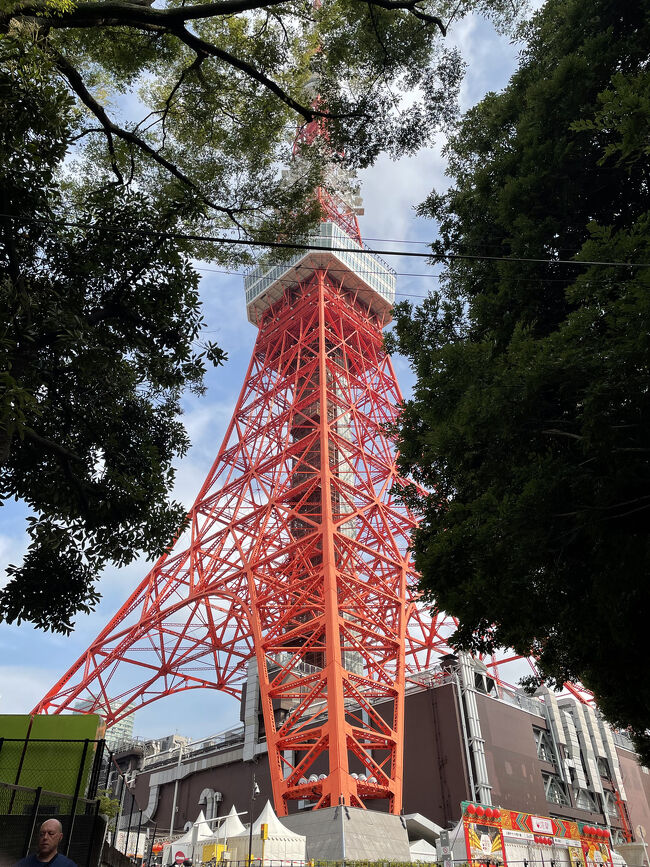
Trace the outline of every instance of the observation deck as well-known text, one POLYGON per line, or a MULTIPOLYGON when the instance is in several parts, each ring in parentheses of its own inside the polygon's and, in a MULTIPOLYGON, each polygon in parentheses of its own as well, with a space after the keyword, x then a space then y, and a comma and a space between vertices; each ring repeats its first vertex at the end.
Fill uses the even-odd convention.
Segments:
POLYGON ((308 241, 315 249, 299 250, 290 260, 272 265, 259 264, 244 277, 244 284, 248 319, 253 324, 257 325, 263 312, 279 299, 287 289, 310 276, 316 269, 327 269, 335 280, 354 293, 386 325, 391 319, 391 311, 394 303, 396 276, 394 270, 379 257, 354 240, 336 223, 329 221, 321 223, 317 232, 309 236, 308 241))

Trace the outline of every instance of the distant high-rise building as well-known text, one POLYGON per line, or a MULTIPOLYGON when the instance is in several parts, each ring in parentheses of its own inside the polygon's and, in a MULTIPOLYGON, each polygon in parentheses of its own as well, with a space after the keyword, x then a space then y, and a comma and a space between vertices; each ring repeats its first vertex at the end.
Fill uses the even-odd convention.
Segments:
MULTIPOLYGON (((106 732, 105 737, 106 744, 112 751, 121 743, 132 741, 133 737, 135 708, 131 706, 126 709, 132 712, 112 725, 106 732)), ((90 712, 93 704, 90 700, 79 699, 74 705, 75 710, 84 713, 90 712)), ((118 707, 120 703, 110 702, 111 710, 118 707)))

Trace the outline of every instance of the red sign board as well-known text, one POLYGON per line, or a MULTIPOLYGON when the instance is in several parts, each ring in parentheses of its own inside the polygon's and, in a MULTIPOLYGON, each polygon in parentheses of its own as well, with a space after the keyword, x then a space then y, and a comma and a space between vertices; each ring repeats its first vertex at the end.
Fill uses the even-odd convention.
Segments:
POLYGON ((183 863, 186 858, 186 857, 185 853, 180 850, 176 852, 175 857, 175 863, 179 865, 183 863))

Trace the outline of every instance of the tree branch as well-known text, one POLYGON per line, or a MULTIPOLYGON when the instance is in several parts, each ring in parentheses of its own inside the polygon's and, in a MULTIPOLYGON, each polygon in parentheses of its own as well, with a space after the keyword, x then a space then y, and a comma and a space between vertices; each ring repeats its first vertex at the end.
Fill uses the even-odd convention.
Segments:
POLYGON ((230 0, 164 9, 158 9, 135 2, 124 2, 113 0, 105 3, 87 2, 77 4, 71 11, 52 16, 45 2, 28 2, 0 16, 0 26, 12 19, 27 17, 38 17, 47 18, 47 24, 54 28, 93 27, 100 21, 109 24, 144 22, 150 24, 166 27, 171 23, 182 23, 217 16, 225 16, 281 4, 287 0, 230 0))
MULTIPOLYGON (((128 26, 148 32, 168 33, 177 37, 197 54, 215 57, 242 72, 268 89, 285 104, 309 122, 316 117, 333 118, 360 116, 358 111, 340 115, 307 107, 293 98, 273 80, 250 64, 211 43, 196 36, 183 26, 185 21, 280 4, 282 0, 237 0, 234 2, 214 3, 164 10, 153 9, 131 2, 98 4, 90 3, 80 4, 71 12, 47 18, 47 27, 53 29, 94 27, 100 22, 106 26, 128 26), (87 16, 81 18, 80 12, 87 16)), ((132 133, 118 127, 108 119, 103 108, 89 94, 76 69, 61 55, 56 55, 57 64, 80 98, 102 123, 108 136, 109 132, 143 149, 180 179, 198 192, 198 188, 172 164, 166 161, 152 148, 132 133)), ((371 0, 377 5, 391 9, 408 9, 424 20, 442 24, 438 19, 420 12, 414 8, 418 0, 371 0)), ((10 15, 0 16, 0 32, 7 27, 11 19, 45 14, 41 4, 22 6, 10 15)), ((231 218, 234 211, 222 208, 231 218)), ((217 206, 203 198, 212 208, 217 206)))
POLYGON ((239 70, 268 89, 289 107, 308 121, 313 120, 316 115, 327 116, 327 113, 319 112, 302 105, 295 100, 274 81, 247 62, 212 44, 196 36, 181 26, 171 26, 168 31, 176 36, 196 53, 213 56, 225 62, 229 65, 239 70))
POLYGON ((419 0, 371 0, 371 4, 389 10, 404 10, 410 12, 419 19, 438 28, 443 37, 447 35, 447 28, 439 17, 431 15, 422 11, 418 7, 419 0))
POLYGON ((374 10, 374 6, 372 0, 367 0, 368 9, 371 21, 375 35, 383 51, 385 56, 388 57, 388 52, 384 42, 378 29, 377 22, 374 10))
POLYGON ((548 435, 564 437, 569 438, 576 440, 581 440, 585 438, 583 436, 560 430, 561 429, 546 429, 541 431, 544 434, 548 435))
POLYGON ((74 91, 81 100, 100 122, 107 136, 116 136, 140 149, 168 171, 182 183, 200 196, 201 200, 215 210, 227 215, 239 228, 243 228, 235 215, 235 210, 224 206, 220 206, 205 196, 197 185, 174 164, 168 160, 137 135, 116 125, 108 116, 103 106, 95 100, 86 87, 78 71, 60 54, 53 52, 53 58, 57 67, 67 80, 74 91))
POLYGON ((47 450, 52 452, 61 458, 63 458, 67 461, 73 461, 81 463, 86 463, 83 458, 56 442, 40 435, 30 428, 24 428, 24 437, 37 443, 47 450))
MULTIPOLYGON (((104 3, 85 2, 77 4, 71 11, 54 16, 48 15, 48 6, 43 2, 29 2, 0 17, 0 26, 13 18, 27 17, 47 17, 47 24, 55 28, 82 27, 94 26, 100 20, 107 24, 143 22, 161 27, 218 16, 226 16, 283 4, 287 0, 226 0, 165 9, 158 9, 141 3, 114 0, 104 3)), ((376 5, 389 10, 404 10, 410 12, 418 18, 437 27, 442 35, 446 35, 447 29, 442 20, 438 17, 422 11, 417 7, 421 0, 371 0, 376 5)))
POLYGON ((194 61, 187 67, 183 70, 178 80, 174 85, 167 98, 163 109, 160 113, 161 115, 160 120, 162 131, 162 143, 161 147, 164 147, 166 140, 166 120, 172 104, 174 97, 181 86, 187 75, 198 70, 205 59, 205 55, 201 53, 197 55, 194 61))
POLYGON ((36 433, 33 429, 25 428, 25 437, 41 446, 54 454, 64 474, 70 483, 77 491, 80 501, 80 510, 84 518, 88 518, 91 511, 90 502, 88 498, 88 493, 94 493, 93 488, 85 483, 74 474, 71 468, 71 461, 86 465, 86 460, 58 443, 36 433))

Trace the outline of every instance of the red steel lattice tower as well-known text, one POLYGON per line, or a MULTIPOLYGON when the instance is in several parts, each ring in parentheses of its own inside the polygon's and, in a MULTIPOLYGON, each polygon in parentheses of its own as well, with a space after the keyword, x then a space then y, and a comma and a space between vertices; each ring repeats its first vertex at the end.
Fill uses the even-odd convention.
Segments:
POLYGON ((323 221, 310 249, 281 265, 259 267, 245 278, 248 316, 259 330, 244 384, 219 454, 191 510, 189 530, 155 566, 88 649, 34 709, 40 714, 72 710, 81 698, 87 711, 102 713, 109 726, 133 710, 181 690, 211 687, 239 697, 251 660, 256 660, 275 807, 284 816, 290 799, 307 799, 317 808, 339 803, 363 807, 365 799, 382 800, 390 812, 400 812, 406 680, 449 651, 445 638, 453 624, 443 614, 425 615, 418 604, 408 546, 415 519, 394 494, 405 483, 396 472, 394 448, 384 429, 395 417, 400 394, 391 362, 383 348, 381 329, 390 319, 395 277, 386 265, 362 246, 352 198, 321 193, 323 221))

